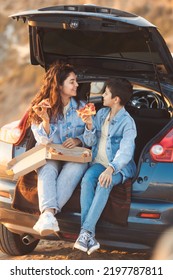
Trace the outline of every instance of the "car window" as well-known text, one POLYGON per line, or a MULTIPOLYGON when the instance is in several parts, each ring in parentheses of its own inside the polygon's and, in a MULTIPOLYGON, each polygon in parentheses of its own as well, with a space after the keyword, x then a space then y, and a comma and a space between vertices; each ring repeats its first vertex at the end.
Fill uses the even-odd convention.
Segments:
POLYGON ((140 31, 135 31, 127 33, 105 32, 90 31, 86 32, 80 30, 76 30, 72 33, 70 29, 65 31, 61 29, 55 29, 49 28, 44 30, 44 34, 42 34, 43 50, 46 53, 56 54, 60 55, 77 56, 94 56, 98 56, 116 58, 122 58, 138 60, 151 62, 151 52, 152 54, 152 58, 154 62, 161 63, 161 59, 158 54, 153 45, 149 49, 147 44, 143 35, 140 31))
POLYGON ((90 89, 90 96, 101 96, 103 93, 105 89, 105 82, 91 82, 90 89))

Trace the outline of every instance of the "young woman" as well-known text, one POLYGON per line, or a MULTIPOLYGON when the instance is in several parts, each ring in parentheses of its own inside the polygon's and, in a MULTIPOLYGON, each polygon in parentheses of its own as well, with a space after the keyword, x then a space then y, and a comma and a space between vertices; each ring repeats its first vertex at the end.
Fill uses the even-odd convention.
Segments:
MULTIPOLYGON (((67 64, 56 64, 51 66, 45 75, 42 87, 31 103, 30 115, 31 127, 35 138, 38 144, 46 144, 51 143, 61 144, 65 147, 70 149, 76 146, 80 146, 84 144, 83 139, 83 135, 85 123, 79 118, 75 110, 84 106, 84 102, 78 101, 77 96, 77 89, 78 85, 77 81, 77 77, 72 66, 67 64)), ((69 199, 87 168, 87 163, 64 162, 62 161, 47 160, 47 164, 37 170, 38 176, 38 187, 39 207, 41 214, 33 228, 41 235, 47 235, 60 230, 57 219, 53 216, 58 212, 60 212, 62 208, 69 199)))
POLYGON ((92 147, 93 161, 90 167, 86 172, 82 180, 81 187, 81 230, 79 236, 74 245, 74 247, 90 254, 99 248, 100 245, 95 238, 95 228, 98 220, 108 200, 110 192, 114 186, 134 176, 136 168, 133 157, 135 147, 136 127, 134 121, 125 109, 124 106, 130 98, 132 94, 132 86, 126 79, 114 79, 109 81, 108 82, 103 97, 103 105, 106 107, 99 110, 94 120, 90 117, 86 116, 83 117, 83 121, 86 122, 86 128, 84 134, 84 140, 87 145, 92 147))

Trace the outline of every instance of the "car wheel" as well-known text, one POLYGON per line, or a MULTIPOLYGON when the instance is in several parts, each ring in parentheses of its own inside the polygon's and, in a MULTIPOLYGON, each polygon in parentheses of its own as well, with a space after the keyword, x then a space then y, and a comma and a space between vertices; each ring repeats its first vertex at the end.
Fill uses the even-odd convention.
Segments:
POLYGON ((39 242, 39 238, 38 240, 36 240, 30 244, 26 245, 22 242, 22 237, 18 234, 13 233, 8 230, 4 225, 0 224, 0 250, 5 253, 12 256, 18 256, 22 255, 27 254, 33 251, 36 247, 39 242))

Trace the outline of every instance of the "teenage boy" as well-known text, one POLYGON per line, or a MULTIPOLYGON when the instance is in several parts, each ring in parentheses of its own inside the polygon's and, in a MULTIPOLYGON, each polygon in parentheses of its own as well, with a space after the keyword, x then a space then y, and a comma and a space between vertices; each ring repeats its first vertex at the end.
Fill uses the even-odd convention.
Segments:
POLYGON ((106 107, 99 110, 94 118, 90 116, 83 116, 82 119, 86 124, 84 135, 84 140, 86 144, 92 148, 93 160, 83 178, 81 184, 81 231, 73 247, 89 254, 100 248, 100 244, 95 238, 95 228, 101 214, 107 202, 110 193, 113 187, 120 183, 124 182, 128 179, 134 177, 136 170, 136 166, 133 159, 134 151, 135 147, 136 129, 135 123, 133 119, 125 109, 124 107, 132 95, 133 89, 129 81, 121 78, 117 78, 107 81, 106 89, 103 95, 103 105, 106 107))

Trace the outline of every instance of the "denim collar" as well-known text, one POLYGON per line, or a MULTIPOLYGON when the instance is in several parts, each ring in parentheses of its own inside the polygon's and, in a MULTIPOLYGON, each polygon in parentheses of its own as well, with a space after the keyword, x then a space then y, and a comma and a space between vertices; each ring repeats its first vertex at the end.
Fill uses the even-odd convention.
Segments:
POLYGON ((72 108, 77 109, 77 102, 76 101, 72 96, 70 100, 70 104, 69 108, 72 108))
MULTIPOLYGON (((126 111, 124 107, 123 106, 113 118, 111 121, 111 122, 115 122, 122 118, 122 117, 126 111)), ((105 107, 105 112, 103 114, 101 118, 103 122, 105 120, 107 116, 110 112, 110 108, 108 106, 106 109, 105 107)))
MULTIPOLYGON (((72 111, 76 111, 76 110, 78 107, 78 105, 76 101, 72 96, 70 99, 70 105, 67 111, 67 112, 72 111)), ((58 117, 59 120, 64 120, 64 116, 61 115, 59 116, 58 117)))

